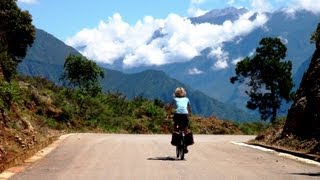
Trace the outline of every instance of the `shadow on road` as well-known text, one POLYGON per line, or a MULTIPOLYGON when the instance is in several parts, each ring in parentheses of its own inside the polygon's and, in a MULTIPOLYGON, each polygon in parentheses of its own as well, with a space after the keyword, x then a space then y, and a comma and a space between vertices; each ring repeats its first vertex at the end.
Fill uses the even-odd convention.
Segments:
POLYGON ((315 176, 313 177, 320 176, 320 172, 316 173, 292 173, 290 174, 297 175, 310 176, 315 176))
POLYGON ((146 159, 149 160, 155 160, 170 161, 176 161, 181 160, 173 157, 168 157, 170 156, 166 157, 153 157, 146 159))

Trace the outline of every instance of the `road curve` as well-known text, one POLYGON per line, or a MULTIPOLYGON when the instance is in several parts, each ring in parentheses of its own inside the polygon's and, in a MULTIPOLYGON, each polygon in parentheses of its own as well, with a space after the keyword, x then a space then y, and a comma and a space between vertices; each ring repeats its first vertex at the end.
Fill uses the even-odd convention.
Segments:
POLYGON ((62 141, 60 145, 45 157, 28 166, 23 172, 18 173, 9 179, 16 180, 100 180, 110 179, 121 180, 131 180, 182 179, 199 179, 203 180, 208 179, 270 179, 274 180, 295 179, 320 179, 320 167, 303 163, 284 157, 278 156, 273 153, 260 151, 249 147, 241 146, 230 142, 244 142, 255 137, 250 136, 208 135, 195 135, 195 144, 189 147, 189 152, 186 156, 186 159, 182 161, 175 158, 175 147, 170 145, 171 135, 130 135, 108 134, 74 134, 62 141))

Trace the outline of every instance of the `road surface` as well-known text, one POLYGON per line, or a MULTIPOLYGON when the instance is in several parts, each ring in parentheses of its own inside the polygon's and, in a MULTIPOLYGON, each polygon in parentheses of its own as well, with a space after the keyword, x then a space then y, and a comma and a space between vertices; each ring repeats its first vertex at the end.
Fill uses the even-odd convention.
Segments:
POLYGON ((13 180, 106 180, 129 180, 151 180, 164 179, 168 180, 183 179, 197 180, 214 179, 267 179, 278 180, 291 179, 320 179, 320 166, 304 163, 284 157, 279 156, 274 153, 266 152, 252 148, 235 144, 230 142, 244 142, 255 137, 251 136, 208 135, 195 135, 195 144, 189 147, 189 152, 186 156, 186 159, 182 161, 175 158, 175 147, 170 145, 171 135, 130 135, 108 134, 73 134, 64 140, 50 153, 41 159, 31 164, 23 171, 9 178, 13 180))

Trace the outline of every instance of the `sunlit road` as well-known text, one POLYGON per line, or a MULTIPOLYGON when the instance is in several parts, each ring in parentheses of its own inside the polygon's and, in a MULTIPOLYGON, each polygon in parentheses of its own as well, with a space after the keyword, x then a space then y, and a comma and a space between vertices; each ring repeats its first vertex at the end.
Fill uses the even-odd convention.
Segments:
POLYGON ((189 152, 183 161, 175 159, 175 148, 169 143, 171 135, 126 135, 104 134, 76 134, 68 137, 55 149, 45 157, 29 165, 24 171, 17 174, 10 179, 17 180, 17 179, 26 180, 100 180, 113 179, 117 180, 124 179, 140 180, 144 179, 148 180, 163 179, 173 180, 178 179, 190 179, 194 180, 213 179, 279 179, 320 179, 320 166, 307 164, 276 155, 275 153, 265 152, 248 147, 236 145, 230 142, 244 142, 255 137, 251 136, 195 135, 195 144, 189 147, 189 152))

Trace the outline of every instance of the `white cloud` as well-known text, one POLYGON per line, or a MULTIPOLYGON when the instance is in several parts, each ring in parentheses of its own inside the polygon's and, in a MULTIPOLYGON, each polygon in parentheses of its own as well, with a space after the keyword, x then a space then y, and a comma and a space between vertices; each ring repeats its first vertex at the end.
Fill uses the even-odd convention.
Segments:
POLYGON ((148 65, 150 64, 155 65, 159 65, 167 63, 164 61, 166 60, 165 55, 160 49, 152 45, 142 45, 137 48, 134 53, 131 53, 125 56, 124 61, 123 61, 127 68, 128 67, 132 67, 146 64, 148 65))
POLYGON ((224 69, 228 67, 228 53, 223 51, 222 48, 223 47, 218 47, 215 49, 213 49, 209 55, 210 56, 217 60, 214 64, 213 67, 213 69, 217 70, 222 69, 224 69))
POLYGON ((190 3, 188 11, 188 15, 191 17, 197 17, 203 15, 207 12, 209 11, 206 10, 201 10, 203 9, 199 8, 199 5, 207 1, 205 0, 191 0, 190 3))
POLYGON ((196 68, 191 68, 193 69, 189 69, 188 72, 189 75, 197 75, 205 73, 204 72, 196 68))
POLYGON ((84 29, 72 37, 66 40, 67 44, 74 47, 82 47, 80 52, 89 58, 102 63, 112 64, 119 59, 123 59, 125 67, 133 67, 143 65, 159 65, 176 62, 182 62, 187 61, 200 54, 203 49, 210 47, 213 49, 212 56, 217 60, 214 66, 217 69, 228 67, 228 55, 223 52, 222 45, 224 42, 233 41, 237 37, 247 34, 257 27, 262 27, 267 20, 266 16, 262 14, 258 14, 256 19, 252 21, 249 19, 253 13, 249 13, 244 15, 235 22, 227 21, 220 25, 216 25, 207 23, 199 24, 192 24, 189 19, 174 14, 170 14, 164 19, 158 19, 148 16, 134 25, 130 25, 123 20, 120 14, 115 14, 106 21, 101 21, 96 28, 88 29, 84 29), (154 37, 154 31, 158 31, 158 37, 154 37))
POLYGON ((273 6, 266 0, 252 0, 251 5, 254 10, 258 12, 271 12, 273 10, 273 6))
POLYGON ((287 45, 288 43, 288 39, 287 39, 283 37, 279 36, 278 38, 280 39, 283 44, 287 45))
POLYGON ((244 59, 243 57, 239 57, 237 58, 232 60, 232 64, 236 65, 236 64, 244 59))
POLYGON ((235 0, 228 0, 227 4, 231 6, 235 4, 235 0))
POLYGON ((37 2, 37 0, 18 0, 19 3, 32 4, 38 3, 37 2))
POLYGON ((214 64, 213 68, 214 70, 218 70, 225 69, 229 66, 228 65, 227 61, 218 61, 214 64))
POLYGON ((191 2, 190 0, 191 4, 200 4, 206 2, 208 0, 191 0, 191 2))
POLYGON ((250 53, 249 51, 248 57, 253 57, 255 55, 256 51, 256 49, 253 49, 250 53))
POLYGON ((208 12, 207 10, 203 10, 197 7, 193 6, 188 9, 188 13, 190 17, 198 17, 203 15, 208 12))
POLYGON ((316 14, 320 14, 320 0, 294 0, 289 6, 287 10, 287 12, 293 13, 297 10, 305 10, 310 11, 316 14))

